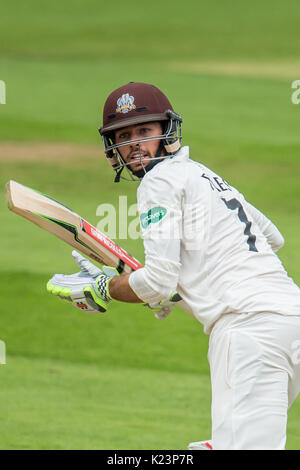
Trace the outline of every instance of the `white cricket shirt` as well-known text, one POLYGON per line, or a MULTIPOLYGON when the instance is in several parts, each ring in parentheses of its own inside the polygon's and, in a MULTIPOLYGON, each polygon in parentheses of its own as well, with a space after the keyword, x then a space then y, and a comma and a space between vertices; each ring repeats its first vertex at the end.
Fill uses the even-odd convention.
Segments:
POLYGON ((205 333, 210 333, 212 326, 221 315, 228 313, 273 312, 286 315, 300 315, 300 289, 288 275, 275 252, 283 245, 284 241, 278 229, 260 212, 246 201, 244 196, 215 173, 201 164, 189 159, 189 147, 183 147, 174 158, 167 159, 155 166, 142 180, 137 193, 138 204, 145 252, 145 267, 131 274, 128 283, 139 298, 149 303, 169 298, 176 289, 183 298, 187 311, 203 324, 205 333))

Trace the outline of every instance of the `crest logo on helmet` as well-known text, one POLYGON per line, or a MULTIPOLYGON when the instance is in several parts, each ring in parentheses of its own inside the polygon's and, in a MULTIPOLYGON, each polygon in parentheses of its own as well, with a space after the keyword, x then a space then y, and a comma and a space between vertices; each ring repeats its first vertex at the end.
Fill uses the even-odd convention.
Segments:
POLYGON ((117 106, 116 112, 125 114, 132 110, 136 109, 136 107, 134 103, 134 97, 129 95, 128 92, 127 94, 123 94, 117 101, 118 108, 117 106))

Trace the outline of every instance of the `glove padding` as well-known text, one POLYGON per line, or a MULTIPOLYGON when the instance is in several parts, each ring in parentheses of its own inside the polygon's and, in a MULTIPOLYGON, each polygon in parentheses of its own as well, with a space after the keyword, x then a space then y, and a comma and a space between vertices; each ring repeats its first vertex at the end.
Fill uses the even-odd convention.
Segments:
POLYGON ((75 261, 80 268, 80 272, 70 275, 56 274, 48 281, 47 288, 48 292, 70 302, 76 307, 89 313, 104 313, 107 309, 108 304, 112 300, 109 294, 108 285, 112 277, 120 275, 115 268, 105 266, 100 269, 76 251, 72 250, 72 255, 75 261))
POLYGON ((150 309, 154 311, 154 314, 157 319, 162 320, 166 318, 172 311, 176 304, 178 296, 178 292, 175 292, 170 298, 170 299, 157 302, 149 304, 145 304, 145 306, 149 307, 150 309))

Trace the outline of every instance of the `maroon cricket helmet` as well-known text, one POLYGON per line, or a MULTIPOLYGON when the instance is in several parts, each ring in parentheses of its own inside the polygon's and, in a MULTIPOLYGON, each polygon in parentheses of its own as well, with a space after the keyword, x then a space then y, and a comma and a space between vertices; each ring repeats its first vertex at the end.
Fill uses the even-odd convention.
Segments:
MULTIPOLYGON (((173 156, 180 149, 181 143, 181 126, 182 120, 181 116, 174 111, 172 106, 167 97, 156 87, 150 84, 138 82, 129 82, 129 83, 113 91, 108 97, 105 103, 103 111, 103 126, 98 128, 103 140, 106 156, 116 173, 115 183, 122 178, 127 179, 120 175, 126 166, 128 172, 141 179, 147 171, 162 160, 164 154, 173 156), (120 153, 119 148, 132 142, 131 141, 119 143, 115 142, 114 130, 121 129, 133 125, 144 124, 142 123, 151 122, 161 122, 162 131, 161 135, 152 137, 150 140, 161 140, 160 144, 156 154, 151 160, 140 174, 132 172, 128 165, 124 161, 120 153)), ((133 141, 136 143, 140 143, 150 138, 146 138, 133 141)))
POLYGON ((174 112, 171 104, 163 92, 153 85, 140 82, 129 82, 129 83, 113 91, 108 97, 105 103, 103 111, 103 126, 98 129, 102 136, 107 134, 114 130, 129 126, 151 121, 164 121, 170 119, 170 112, 174 112))

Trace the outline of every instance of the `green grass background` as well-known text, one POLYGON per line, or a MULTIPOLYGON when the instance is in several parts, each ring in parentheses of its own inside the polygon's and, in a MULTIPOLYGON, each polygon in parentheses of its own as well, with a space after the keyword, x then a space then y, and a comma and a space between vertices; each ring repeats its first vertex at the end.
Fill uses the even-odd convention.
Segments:
MULTIPOLYGON (((142 3, 137 1, 115 2, 69 0, 48 2, 29 0, 25 2, 6 2, 1 5, 0 52, 0 79, 7 83, 7 105, 0 105, 0 143, 47 142, 99 145, 99 159, 84 150, 81 158, 28 162, 0 157, 0 178, 1 192, 7 179, 14 179, 53 196, 97 224, 96 207, 103 202, 118 205, 118 196, 128 194, 128 205, 135 202, 136 184, 126 183, 114 184, 111 171, 104 159, 97 128, 101 123, 102 106, 109 92, 129 81, 145 81, 157 85, 168 95, 176 110, 184 116, 184 143, 190 145, 192 157, 212 168, 244 193, 247 198, 275 222, 285 237, 286 244, 279 255, 290 275, 300 284, 299 242, 300 176, 300 107, 291 103, 291 81, 300 79, 299 36, 300 9, 297 1, 220 1, 200 2, 196 0, 142 3)), ((73 272, 75 268, 69 248, 58 240, 8 211, 3 196, 0 201, 1 228, 0 301, 0 338, 7 346, 7 364, 0 367, 0 449, 184 449, 189 441, 210 438, 210 387, 207 354, 208 338, 194 319, 178 309, 162 323, 143 307, 115 302, 106 315, 88 316, 48 295, 44 286, 54 272, 73 272)), ((300 399, 289 412, 287 449, 300 449, 300 399)), ((143 242, 127 239, 119 243, 143 261, 143 242)))

